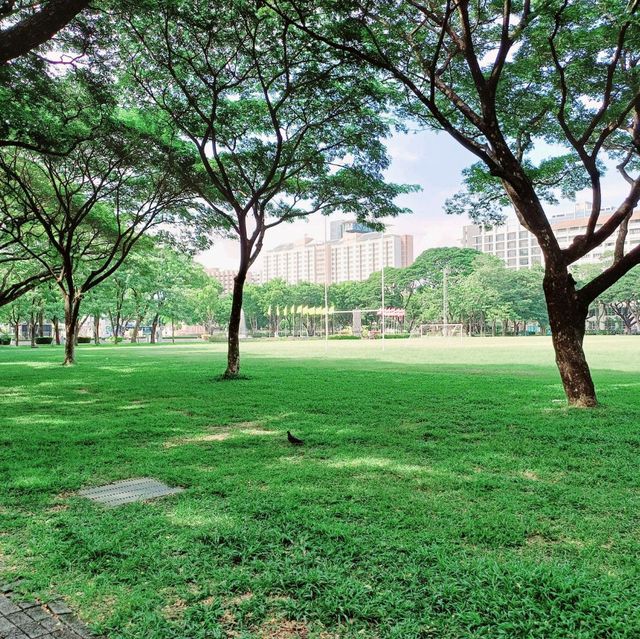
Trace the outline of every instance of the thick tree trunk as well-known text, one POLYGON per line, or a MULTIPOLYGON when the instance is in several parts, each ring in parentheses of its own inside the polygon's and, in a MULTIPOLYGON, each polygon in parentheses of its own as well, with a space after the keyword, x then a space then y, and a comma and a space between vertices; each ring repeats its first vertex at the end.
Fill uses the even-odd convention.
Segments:
POLYGON ((583 345, 588 307, 581 303, 576 292, 574 280, 564 267, 555 270, 548 266, 544 281, 544 287, 556 360, 566 396, 569 404, 578 407, 594 407, 597 403, 596 393, 584 352, 583 345))
POLYGON ((98 315, 93 317, 94 323, 93 327, 94 331, 94 341, 95 345, 99 345, 100 343, 100 316, 98 315))
POLYGON ((137 343, 138 339, 140 326, 142 321, 142 317, 138 316, 135 323, 134 328, 132 332, 131 339, 130 338, 131 343, 137 343))
POLYGON ((78 324, 80 305, 80 299, 73 299, 70 295, 65 295, 65 328, 66 332, 65 347, 65 353, 63 365, 70 366, 75 364, 75 349, 77 341, 79 327, 78 324))
POLYGON ((234 279, 234 283, 231 312, 228 328, 228 349, 227 368, 222 378, 229 379, 233 379, 238 377, 240 369, 239 330, 240 326, 243 294, 243 289, 248 270, 248 263, 241 260, 241 265, 237 275, 234 279))
POLYGON ((60 340, 60 330, 59 321, 57 317, 56 316, 53 320, 54 333, 55 337, 55 341, 56 345, 60 345, 61 341, 60 340))
POLYGON ((153 319, 151 328, 150 343, 155 344, 157 340, 156 338, 159 319, 159 316, 156 314, 153 319))
POLYGON ((14 325, 14 331, 15 343, 16 347, 19 346, 20 330, 20 325, 19 321, 16 321, 14 325))
POLYGON ((119 340, 120 330, 120 324, 121 318, 119 312, 116 312, 115 318, 111 317, 112 332, 114 340, 114 344, 117 345, 119 340))

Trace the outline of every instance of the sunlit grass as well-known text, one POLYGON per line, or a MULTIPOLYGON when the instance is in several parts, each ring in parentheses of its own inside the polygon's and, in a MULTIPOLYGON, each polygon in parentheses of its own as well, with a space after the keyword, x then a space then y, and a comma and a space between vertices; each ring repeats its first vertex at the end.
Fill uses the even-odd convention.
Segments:
POLYGON ((62 368, 60 348, 0 348, 0 481, 0 569, 7 580, 22 576, 21 592, 29 596, 63 595, 85 620, 112 638, 164 639, 217 637, 408 638, 587 638, 640 636, 638 513, 640 509, 638 368, 640 341, 633 338, 590 338, 586 345, 603 406, 591 411, 566 408, 548 338, 412 340, 350 342, 243 342, 243 369, 250 379, 240 382, 215 382, 224 365, 223 345, 79 347, 77 368, 62 368), (147 475, 187 489, 178 496, 105 510, 73 494, 83 487, 147 475), (286 443, 287 429, 306 441, 299 449, 286 443))

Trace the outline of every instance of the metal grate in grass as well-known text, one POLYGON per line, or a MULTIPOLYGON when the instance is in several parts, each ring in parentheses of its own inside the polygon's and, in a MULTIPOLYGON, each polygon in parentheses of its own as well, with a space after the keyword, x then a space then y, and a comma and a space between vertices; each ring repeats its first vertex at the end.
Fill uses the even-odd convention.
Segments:
POLYGON ((108 507, 114 507, 129 503, 153 499, 182 492, 184 489, 177 487, 173 488, 152 478, 145 477, 125 480, 102 486, 81 490, 77 494, 108 507))

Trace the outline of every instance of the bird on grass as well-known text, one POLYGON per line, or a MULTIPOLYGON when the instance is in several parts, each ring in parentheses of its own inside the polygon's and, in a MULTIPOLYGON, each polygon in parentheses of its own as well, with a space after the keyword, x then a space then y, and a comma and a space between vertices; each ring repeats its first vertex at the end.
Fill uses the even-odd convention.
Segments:
POLYGON ((293 445, 303 445, 304 443, 302 440, 292 435, 290 431, 287 431, 287 437, 289 442, 293 445))

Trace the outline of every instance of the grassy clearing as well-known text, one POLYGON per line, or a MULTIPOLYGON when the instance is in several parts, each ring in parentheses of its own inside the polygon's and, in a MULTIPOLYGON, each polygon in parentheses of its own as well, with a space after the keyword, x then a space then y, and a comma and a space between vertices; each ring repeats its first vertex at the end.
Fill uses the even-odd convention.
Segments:
POLYGON ((0 480, 0 558, 4 578, 23 576, 22 591, 29 595, 62 594, 95 629, 114 638, 164 639, 225 637, 320 638, 639 637, 640 633, 639 514, 640 405, 638 371, 640 339, 591 338, 587 348, 604 406, 592 411, 565 409, 548 339, 524 338, 458 342, 398 340, 381 349, 381 343, 333 342, 325 356, 323 343, 245 343, 244 382, 214 382, 224 365, 223 345, 79 347, 79 366, 64 370, 59 348, 0 349, 0 480), (79 488, 137 476, 151 476, 188 489, 176 497, 106 511, 72 495, 79 488), (287 428, 307 441, 301 449, 286 444, 287 428))

